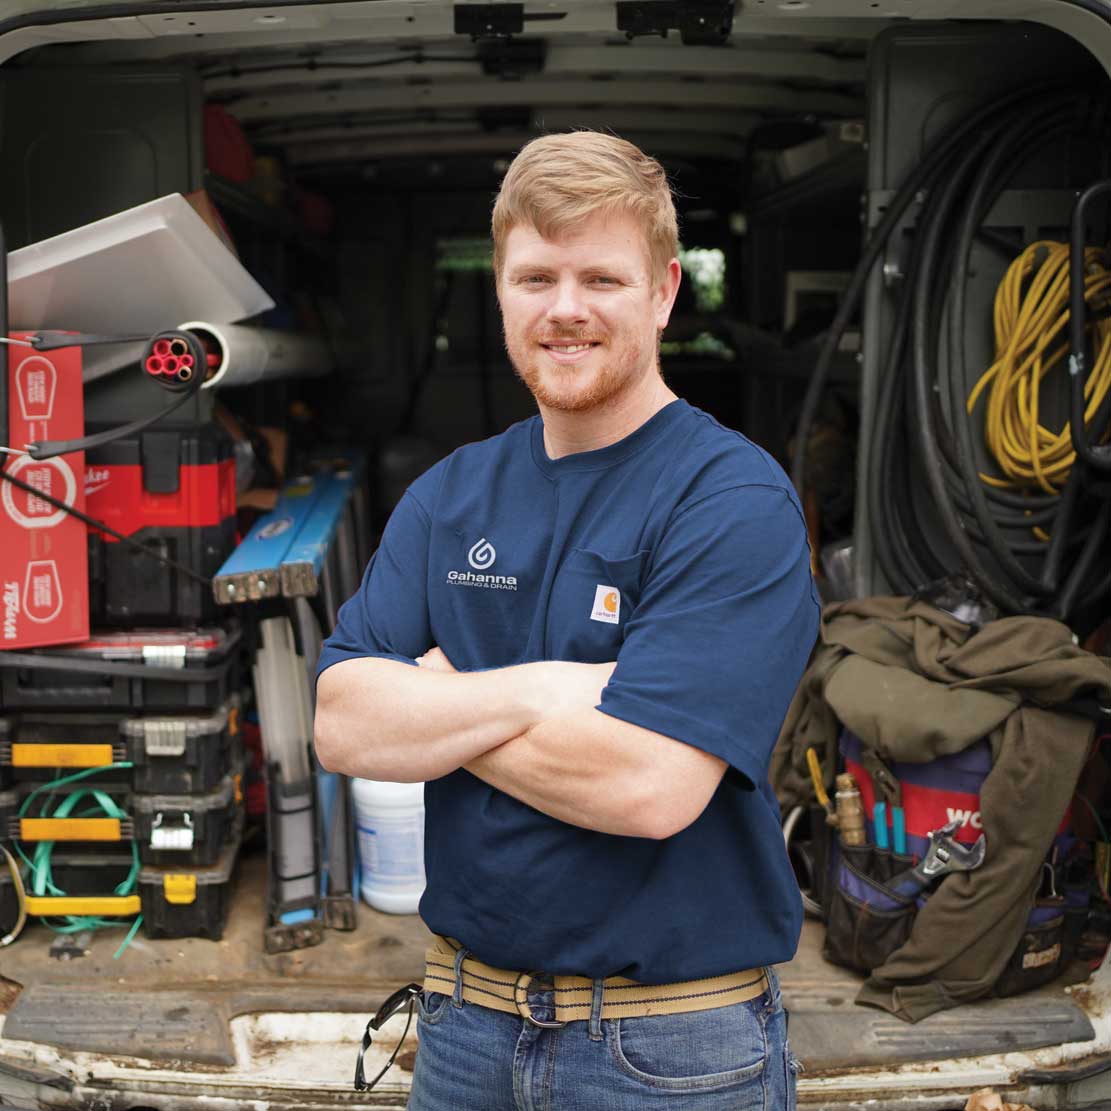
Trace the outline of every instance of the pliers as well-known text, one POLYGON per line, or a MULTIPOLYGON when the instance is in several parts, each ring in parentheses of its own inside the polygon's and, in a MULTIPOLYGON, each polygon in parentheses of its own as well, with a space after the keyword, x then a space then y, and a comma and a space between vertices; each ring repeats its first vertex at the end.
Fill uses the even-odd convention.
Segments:
POLYGON ((901 785, 891 770, 874 749, 862 748, 861 763, 870 775, 875 793, 873 816, 874 839, 876 847, 880 849, 892 848, 895 853, 906 854, 906 837, 901 785), (888 839, 887 814, 889 807, 891 816, 891 840, 888 839))

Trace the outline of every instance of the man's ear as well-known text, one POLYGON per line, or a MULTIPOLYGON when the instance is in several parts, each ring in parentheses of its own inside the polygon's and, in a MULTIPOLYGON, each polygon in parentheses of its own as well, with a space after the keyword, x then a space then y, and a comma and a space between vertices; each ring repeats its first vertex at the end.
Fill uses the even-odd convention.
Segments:
POLYGON ((682 269, 678 258, 672 258, 668 264, 665 274, 656 290, 657 330, 661 332, 666 328, 682 278, 682 269))

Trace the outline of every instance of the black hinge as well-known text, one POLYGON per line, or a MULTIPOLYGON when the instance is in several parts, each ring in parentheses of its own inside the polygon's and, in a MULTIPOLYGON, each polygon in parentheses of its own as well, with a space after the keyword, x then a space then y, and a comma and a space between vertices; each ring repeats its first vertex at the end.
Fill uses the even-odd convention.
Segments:
POLYGON ((617 5, 617 29, 630 38, 655 34, 666 39, 669 30, 678 29, 684 45, 720 45, 727 42, 732 30, 736 4, 731 0, 618 0, 617 5))
POLYGON ((525 13, 523 3, 496 3, 492 4, 454 4, 454 29, 456 34, 466 34, 475 42, 482 40, 506 40, 523 31, 525 22, 554 22, 566 18, 566 12, 525 13))

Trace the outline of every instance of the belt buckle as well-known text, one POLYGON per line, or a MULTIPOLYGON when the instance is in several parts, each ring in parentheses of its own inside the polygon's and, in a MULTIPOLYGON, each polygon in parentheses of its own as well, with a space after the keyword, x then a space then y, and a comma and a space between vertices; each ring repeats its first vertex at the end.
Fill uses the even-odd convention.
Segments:
POLYGON ((530 981, 536 975, 535 971, 521 972, 517 977, 514 986, 514 1004, 520 1016, 538 1028, 551 1029, 561 1028, 568 1024, 564 1021, 548 1021, 540 1020, 533 1016, 527 997, 528 991, 527 984, 521 981, 530 981))

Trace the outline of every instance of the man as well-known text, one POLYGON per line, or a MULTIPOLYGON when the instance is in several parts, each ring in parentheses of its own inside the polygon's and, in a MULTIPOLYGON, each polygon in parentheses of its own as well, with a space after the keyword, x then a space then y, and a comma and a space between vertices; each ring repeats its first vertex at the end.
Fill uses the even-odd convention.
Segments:
POLYGON ((455 452, 416 481, 396 508, 357 595, 347 603, 320 660, 315 745, 325 767, 373 780, 426 781, 426 888, 420 915, 435 935, 419 1009, 420 1044, 409 1107, 416 1111, 672 1107, 781 1109, 794 1105, 794 1077, 773 964, 793 957, 802 914, 766 772, 770 752, 816 633, 818 614, 799 504, 780 468, 758 447, 677 398, 660 377, 657 348, 681 279, 675 212, 663 168, 627 142, 600 133, 580 132, 539 138, 522 150, 506 174, 493 214, 494 266, 509 358, 538 401, 539 416, 455 452))

